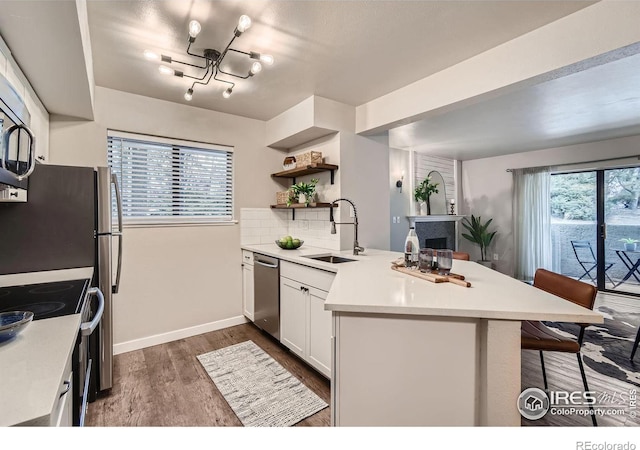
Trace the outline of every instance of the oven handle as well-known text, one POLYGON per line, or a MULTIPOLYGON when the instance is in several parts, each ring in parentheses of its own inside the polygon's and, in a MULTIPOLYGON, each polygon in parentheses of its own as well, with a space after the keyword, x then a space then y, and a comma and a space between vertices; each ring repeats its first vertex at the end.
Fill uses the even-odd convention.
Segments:
POLYGON ((90 336, 97 326, 100 321, 103 314, 104 308, 104 296, 100 289, 95 287, 88 290, 88 295, 93 296, 97 296, 99 302, 98 309, 93 319, 89 322, 82 322, 80 326, 81 336, 90 336))

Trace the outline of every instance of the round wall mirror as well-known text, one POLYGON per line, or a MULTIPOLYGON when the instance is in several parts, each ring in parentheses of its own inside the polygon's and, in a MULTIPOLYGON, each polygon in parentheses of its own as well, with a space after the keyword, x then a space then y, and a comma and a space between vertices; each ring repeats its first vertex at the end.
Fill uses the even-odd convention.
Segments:
POLYGON ((443 178, 441 174, 437 171, 431 171, 428 175, 432 183, 437 183, 438 193, 433 193, 430 197, 430 207, 432 215, 444 215, 448 214, 447 207, 445 183, 443 178))

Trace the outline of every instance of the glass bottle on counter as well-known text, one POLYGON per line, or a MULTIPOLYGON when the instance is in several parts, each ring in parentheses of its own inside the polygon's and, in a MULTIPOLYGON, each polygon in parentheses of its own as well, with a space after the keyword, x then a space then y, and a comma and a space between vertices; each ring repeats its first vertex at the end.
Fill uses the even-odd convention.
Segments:
POLYGON ((419 262, 419 250, 420 248, 418 238, 415 231, 413 225, 410 229, 405 241, 405 247, 404 251, 405 261, 406 268, 417 267, 419 262))

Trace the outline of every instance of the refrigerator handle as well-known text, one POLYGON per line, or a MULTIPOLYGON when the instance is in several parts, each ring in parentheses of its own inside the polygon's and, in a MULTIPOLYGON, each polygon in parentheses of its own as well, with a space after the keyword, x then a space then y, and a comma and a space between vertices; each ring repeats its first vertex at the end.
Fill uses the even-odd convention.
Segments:
POLYGON ((115 284, 112 287, 112 293, 116 294, 119 290, 122 266, 123 238, 122 231, 123 233, 122 202, 121 195, 116 174, 112 174, 112 183, 114 184, 116 197, 118 220, 118 231, 111 234, 118 238, 118 249, 117 268, 115 284))

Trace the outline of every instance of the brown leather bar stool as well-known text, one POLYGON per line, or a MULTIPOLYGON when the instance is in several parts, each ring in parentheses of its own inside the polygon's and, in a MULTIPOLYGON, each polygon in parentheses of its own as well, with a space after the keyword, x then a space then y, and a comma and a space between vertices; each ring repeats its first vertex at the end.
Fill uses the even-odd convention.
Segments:
POLYGON ((469 254, 464 252, 460 252, 454 251, 452 254, 453 259, 470 261, 470 256, 469 254))
MULTIPOLYGON (((580 330, 577 340, 563 336, 556 332, 539 321, 523 321, 521 328, 521 349, 536 350, 540 351, 540 357, 545 389, 548 393, 548 386, 544 362, 543 351, 554 351, 572 353, 576 353, 585 391, 589 390, 580 351, 584 335, 584 331, 588 324, 579 324, 580 330)), ((595 286, 543 269, 538 269, 535 274, 533 286, 589 309, 593 309, 597 291, 595 286)), ((598 426, 592 405, 589 405, 593 425, 598 426)))

